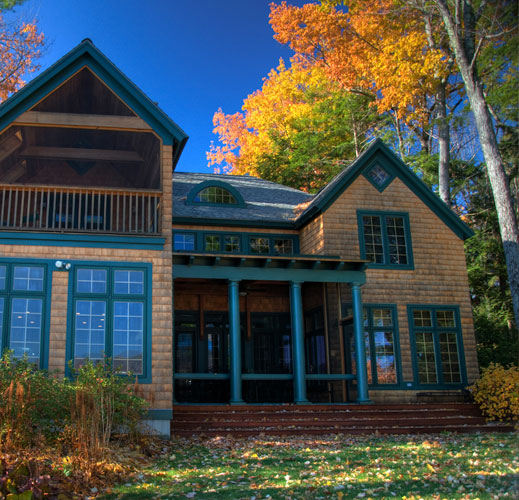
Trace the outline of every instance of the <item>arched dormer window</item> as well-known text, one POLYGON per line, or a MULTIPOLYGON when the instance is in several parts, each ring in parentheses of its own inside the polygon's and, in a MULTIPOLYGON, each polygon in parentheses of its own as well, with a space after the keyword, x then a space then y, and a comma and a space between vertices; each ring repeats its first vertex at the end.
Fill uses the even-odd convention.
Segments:
POLYGON ((238 191, 227 183, 220 181, 205 181, 194 187, 190 192, 187 198, 186 203, 190 205, 207 205, 212 206, 214 205, 236 207, 244 207, 245 205, 242 197, 238 191))

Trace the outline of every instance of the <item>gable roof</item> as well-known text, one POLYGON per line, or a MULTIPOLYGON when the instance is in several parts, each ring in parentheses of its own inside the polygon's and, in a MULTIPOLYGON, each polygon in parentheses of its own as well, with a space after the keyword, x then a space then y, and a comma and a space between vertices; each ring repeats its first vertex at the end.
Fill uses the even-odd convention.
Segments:
POLYGON ((260 227, 277 227, 294 228, 294 223, 297 217, 295 210, 298 205, 312 201, 313 195, 282 185, 251 176, 235 176, 229 175, 179 172, 174 172, 173 177, 173 223, 193 222, 193 219, 202 219, 204 224, 223 225, 237 224, 260 227), (226 184, 239 193, 245 204, 229 205, 214 205, 210 206, 193 203, 186 203, 189 193, 198 186, 221 185, 226 184))
POLYGON ((301 227, 318 215, 324 212, 348 187, 361 174, 368 171, 376 163, 380 163, 384 169, 402 181, 412 191, 460 238, 464 240, 470 237, 475 233, 434 193, 430 189, 391 149, 387 147, 381 139, 376 139, 363 154, 358 157, 351 165, 347 167, 319 192, 296 221, 297 227, 301 227))
POLYGON ((173 166, 175 166, 188 138, 184 131, 172 120, 112 63, 88 38, 83 41, 0 105, 0 131, 6 127, 20 115, 29 109, 73 75, 86 66, 102 81, 161 137, 164 144, 173 146, 173 166))
POLYGON ((368 172, 376 163, 380 164, 393 178, 397 177, 433 211, 458 237, 464 240, 472 236, 474 232, 403 162, 380 139, 376 139, 367 150, 333 179, 321 191, 313 195, 282 185, 251 176, 236 176, 230 175, 177 172, 173 173, 173 223, 183 224, 200 223, 207 225, 237 225, 255 227, 288 228, 296 229, 300 228, 328 209, 359 175, 368 172), (243 205, 206 206, 187 202, 189 193, 197 186, 212 184, 217 185, 225 183, 238 192, 244 201, 243 205))

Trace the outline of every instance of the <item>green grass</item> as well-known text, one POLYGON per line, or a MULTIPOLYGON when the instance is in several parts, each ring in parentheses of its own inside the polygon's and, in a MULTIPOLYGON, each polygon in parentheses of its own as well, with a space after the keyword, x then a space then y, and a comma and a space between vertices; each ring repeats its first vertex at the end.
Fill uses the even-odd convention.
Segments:
POLYGON ((164 453, 143 471, 137 482, 117 486, 103 499, 248 499, 352 499, 356 498, 417 499, 484 499, 519 498, 519 436, 515 434, 496 434, 474 435, 441 434, 424 436, 326 436, 321 438, 301 437, 282 438, 264 437, 245 439, 218 438, 173 440, 164 453))

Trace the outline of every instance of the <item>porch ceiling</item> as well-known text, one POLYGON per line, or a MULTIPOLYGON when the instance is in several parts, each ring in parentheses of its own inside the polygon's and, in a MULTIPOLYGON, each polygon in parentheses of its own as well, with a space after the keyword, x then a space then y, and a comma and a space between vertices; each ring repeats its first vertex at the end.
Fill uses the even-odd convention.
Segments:
POLYGON ((364 269, 368 260, 346 260, 330 256, 262 256, 182 253, 176 252, 173 255, 173 278, 198 278, 244 280, 285 281, 315 282, 356 283, 362 284, 366 282, 364 269))

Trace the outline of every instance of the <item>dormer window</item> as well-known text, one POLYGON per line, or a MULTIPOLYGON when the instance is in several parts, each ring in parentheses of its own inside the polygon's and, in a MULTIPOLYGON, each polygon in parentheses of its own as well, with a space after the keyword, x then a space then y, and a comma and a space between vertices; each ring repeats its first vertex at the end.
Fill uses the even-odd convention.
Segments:
POLYGON ((203 182, 197 185, 192 189, 187 197, 186 204, 191 205, 198 205, 245 208, 245 204, 242 197, 238 191, 228 183, 215 180, 203 182))
POLYGON ((227 204, 236 205, 237 203, 236 199, 230 192, 223 188, 216 186, 211 186, 213 187, 208 187, 198 192, 193 201, 200 203, 223 204, 227 204))

